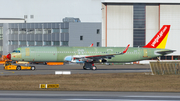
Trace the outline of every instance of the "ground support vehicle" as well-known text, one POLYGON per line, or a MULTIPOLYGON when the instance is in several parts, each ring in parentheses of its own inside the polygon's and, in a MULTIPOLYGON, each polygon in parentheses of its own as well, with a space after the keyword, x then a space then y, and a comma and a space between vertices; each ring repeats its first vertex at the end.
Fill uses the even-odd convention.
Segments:
POLYGON ((7 70, 35 70, 36 69, 35 66, 30 66, 30 64, 24 64, 20 65, 14 64, 12 66, 12 63, 8 61, 6 61, 4 65, 4 69, 7 70))

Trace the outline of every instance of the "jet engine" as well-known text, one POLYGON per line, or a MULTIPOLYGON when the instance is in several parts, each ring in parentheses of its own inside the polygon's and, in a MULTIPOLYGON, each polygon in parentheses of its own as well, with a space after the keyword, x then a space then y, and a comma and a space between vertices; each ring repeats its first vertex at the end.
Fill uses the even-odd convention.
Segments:
POLYGON ((104 63, 108 61, 105 59, 100 59, 99 61, 100 63, 104 63))

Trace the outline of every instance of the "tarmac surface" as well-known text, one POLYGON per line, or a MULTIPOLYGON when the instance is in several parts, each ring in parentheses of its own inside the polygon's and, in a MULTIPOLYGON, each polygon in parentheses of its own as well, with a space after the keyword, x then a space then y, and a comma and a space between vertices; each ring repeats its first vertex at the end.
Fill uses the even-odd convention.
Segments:
POLYGON ((136 73, 143 72, 147 73, 151 72, 150 67, 149 65, 95 65, 97 66, 97 70, 93 71, 95 70, 83 70, 83 65, 75 64, 70 64, 58 66, 49 66, 41 64, 42 65, 31 64, 36 67, 36 70, 32 71, 33 70, 19 70, 21 71, 15 70, 5 70, 3 69, 3 65, 0 65, 0 76, 3 75, 29 75, 46 74, 55 74, 55 71, 69 71, 72 73, 70 74, 74 74, 91 73, 136 73))
MULTIPOLYGON (((0 101, 180 101, 180 93, 163 92, 96 92, 76 91, 0 91, 0 101)), ((82 69, 82 65, 77 65, 67 64, 69 65, 57 66, 37 65, 33 65, 37 67, 35 71, 29 70, 24 70, 18 71, 14 70, 12 71, 8 71, 3 69, 3 65, 0 65, 0 76, 7 75, 27 75, 46 74, 55 74, 55 71, 71 71, 72 74, 91 73, 136 73, 140 72, 149 73, 151 72, 150 67, 149 65, 96 65, 98 69, 99 70, 92 71, 94 70, 84 70, 82 69)))
POLYGON ((76 91, 0 91, 0 101, 179 101, 180 99, 180 93, 169 93, 151 92, 94 92, 76 91))

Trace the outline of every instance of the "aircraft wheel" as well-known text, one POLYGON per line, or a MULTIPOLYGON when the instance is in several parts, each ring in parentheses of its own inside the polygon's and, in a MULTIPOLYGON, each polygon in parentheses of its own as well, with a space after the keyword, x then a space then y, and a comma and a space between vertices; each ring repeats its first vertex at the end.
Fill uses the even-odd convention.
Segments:
POLYGON ((18 65, 16 69, 18 70, 21 70, 21 67, 19 66, 18 65))
POLYGON ((94 66, 93 65, 92 70, 97 70, 97 68, 98 67, 94 66))
POLYGON ((82 67, 84 68, 82 69, 87 70, 85 66, 82 67))
POLYGON ((36 69, 34 65, 33 67, 32 65, 31 70, 35 70, 36 69))
POLYGON ((47 63, 45 62, 42 63, 45 65, 47 65, 47 63))

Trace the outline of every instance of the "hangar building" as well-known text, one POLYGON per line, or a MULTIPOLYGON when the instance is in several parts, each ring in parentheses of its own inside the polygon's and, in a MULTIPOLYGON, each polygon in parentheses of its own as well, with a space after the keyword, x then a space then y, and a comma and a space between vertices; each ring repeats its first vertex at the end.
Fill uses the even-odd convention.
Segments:
POLYGON ((45 0, 8 0, 4 1, 1 1, 0 6, 1 11, 0 12, 0 55, 5 55, 13 50, 18 47, 27 46, 89 46, 93 43, 95 48, 101 46, 101 0, 45 0), (73 18, 79 18, 82 22, 77 22, 78 20, 73 18), (75 19, 77 21, 71 21, 75 19))
POLYGON ((127 44, 131 44, 131 47, 134 47, 143 46, 148 43, 163 25, 171 25, 169 35, 166 46, 167 49, 173 49, 177 51, 173 53, 172 56, 162 57, 164 59, 177 59, 180 54, 180 47, 177 46, 180 42, 179 37, 180 39, 180 10, 179 12, 180 6, 180 1, 178 0, 125 0, 102 0, 102 46, 108 47, 110 46, 114 47, 127 46, 127 44))
POLYGON ((15 49, 19 47, 36 46, 82 46, 87 47, 91 45, 92 44, 94 44, 94 47, 100 47, 101 45, 101 23, 86 23, 80 22, 80 18, 65 18, 64 17, 63 22, 51 23, 4 23, 0 25, 0 37, 1 35, 3 39, 0 40, 0 43, 4 42, 2 43, 4 44, 0 44, 0 49, 4 49, 0 51, 3 55, 7 54, 15 49))

